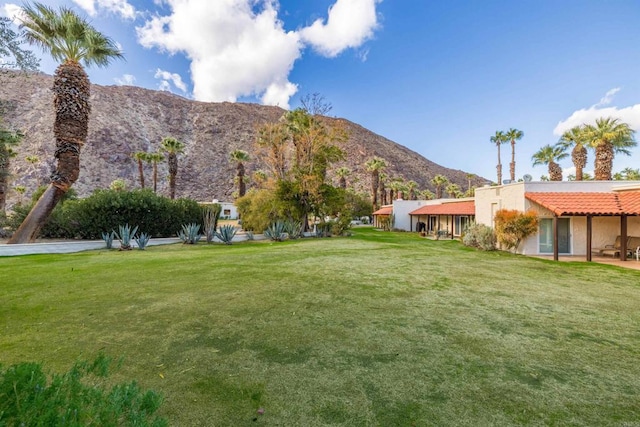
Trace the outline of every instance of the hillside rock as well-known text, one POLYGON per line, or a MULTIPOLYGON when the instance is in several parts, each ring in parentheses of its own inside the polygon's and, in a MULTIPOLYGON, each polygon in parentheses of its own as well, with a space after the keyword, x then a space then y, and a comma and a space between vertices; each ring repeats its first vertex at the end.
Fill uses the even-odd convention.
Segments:
MULTIPOLYGON (((229 153, 237 148, 253 153, 256 130, 261 124, 277 121, 285 111, 278 107, 241 103, 207 103, 190 100, 170 93, 129 86, 109 86, 91 85, 92 110, 87 141, 81 153, 81 175, 74 187, 80 196, 86 196, 96 189, 105 188, 115 179, 124 179, 130 188, 139 188, 137 162, 130 156, 137 151, 158 151, 162 138, 171 136, 185 143, 185 153, 179 157, 179 170, 177 178, 177 197, 189 197, 200 201, 231 200, 234 189, 233 181, 235 166, 229 162, 229 153)), ((27 188, 26 198, 40 184, 48 182, 48 176, 53 167, 53 111, 52 76, 40 73, 2 75, 0 98, 5 104, 4 123, 7 127, 21 130, 26 136, 11 164, 12 180, 10 187, 21 185, 27 188), (38 156, 40 162, 34 165, 24 159, 28 156, 38 156)), ((353 171, 348 184, 358 190, 368 192, 370 187, 370 178, 363 163, 375 155, 384 158, 388 165, 386 172, 389 176, 416 181, 421 189, 433 189, 430 180, 437 174, 445 175, 464 190, 469 185, 466 172, 443 167, 400 145, 347 120, 330 118, 341 121, 350 138, 344 147, 348 159, 335 167, 346 166, 353 171)), ((168 195, 167 164, 162 162, 159 167, 158 191, 168 195)), ((152 185, 152 165, 145 165, 145 179, 148 188, 152 185)), ((482 185, 488 180, 474 175, 471 185, 482 185)), ((253 161, 247 165, 248 173, 261 167, 253 161)), ((9 205, 16 202, 18 195, 10 191, 9 205)))

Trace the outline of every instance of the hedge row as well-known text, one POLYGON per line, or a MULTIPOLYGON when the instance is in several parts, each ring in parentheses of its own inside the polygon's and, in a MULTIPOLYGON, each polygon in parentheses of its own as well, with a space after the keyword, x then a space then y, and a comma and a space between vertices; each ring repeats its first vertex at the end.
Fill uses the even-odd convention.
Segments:
MULTIPOLYGON (((157 195, 149 189, 128 191, 98 190, 87 198, 67 200, 57 206, 41 231, 40 237, 57 238, 100 239, 103 232, 109 232, 126 223, 139 226, 139 232, 144 232, 154 237, 166 237, 175 236, 182 224, 193 223, 202 223, 202 208, 196 201, 188 199, 179 199, 173 200, 157 195)), ((10 226, 17 227, 27 215, 32 205, 14 208, 15 212, 11 219, 10 226)))

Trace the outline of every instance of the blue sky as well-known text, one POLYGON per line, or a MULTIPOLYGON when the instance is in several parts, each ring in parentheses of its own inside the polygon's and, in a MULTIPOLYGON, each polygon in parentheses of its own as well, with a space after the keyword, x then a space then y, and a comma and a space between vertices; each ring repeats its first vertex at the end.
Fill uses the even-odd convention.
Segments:
MULTIPOLYGON (((166 90, 195 100, 269 103, 295 108, 303 95, 319 92, 333 105, 332 115, 346 118, 411 149, 441 165, 496 179, 497 149, 488 140, 497 130, 520 129, 525 135, 516 148, 517 178, 529 173, 536 179, 547 172, 545 166, 531 167, 531 156, 543 145, 555 143, 562 131, 602 116, 618 117, 640 131, 640 3, 636 0, 304 0, 48 0, 45 4, 69 6, 90 19, 94 26, 121 44, 127 60, 103 69, 88 69, 92 82, 104 85, 128 83, 148 88, 166 90)), ((618 156, 614 162, 614 172, 627 167, 640 168, 640 147, 630 157, 618 156)), ((507 177, 511 149, 505 145, 502 150, 503 177, 507 177)), ((9 17, 20 3, 4 2, 0 12, 9 17)), ((56 65, 44 57, 41 69, 51 74, 56 65)), ((572 172, 570 159, 562 161, 566 176, 572 172)), ((587 170, 592 169, 592 153, 587 170)))

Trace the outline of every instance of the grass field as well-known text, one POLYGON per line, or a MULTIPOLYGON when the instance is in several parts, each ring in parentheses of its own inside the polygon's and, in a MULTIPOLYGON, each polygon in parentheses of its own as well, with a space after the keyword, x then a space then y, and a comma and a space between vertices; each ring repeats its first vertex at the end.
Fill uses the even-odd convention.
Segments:
POLYGON ((640 272, 589 263, 557 263, 499 252, 480 252, 463 247, 458 242, 423 240, 414 234, 381 232, 363 227, 350 238, 308 239, 280 243, 252 242, 231 245, 173 245, 128 252, 109 251, 0 258, 0 363, 6 365, 24 361, 40 361, 49 371, 66 371, 77 358, 92 358, 101 351, 126 360, 114 381, 133 380, 161 392, 165 398, 161 411, 173 425, 186 426, 375 426, 640 425, 640 272))

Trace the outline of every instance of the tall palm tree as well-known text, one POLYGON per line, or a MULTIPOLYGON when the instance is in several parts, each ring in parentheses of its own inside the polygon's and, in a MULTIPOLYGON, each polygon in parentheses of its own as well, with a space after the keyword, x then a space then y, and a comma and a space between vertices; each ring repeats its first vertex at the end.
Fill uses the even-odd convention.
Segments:
POLYGON ((133 158, 137 161, 138 167, 139 178, 140 184, 143 189, 145 188, 145 182, 143 165, 143 161, 148 161, 148 153, 146 152, 141 151, 133 153, 133 158))
POLYGON ((387 205, 388 203, 388 196, 387 192, 388 184, 388 175, 385 173, 381 172, 379 176, 379 182, 378 191, 380 195, 380 204, 383 205, 387 205))
POLYGON ((372 203, 374 211, 378 209, 378 193, 380 182, 380 174, 382 170, 386 168, 386 163, 384 159, 375 157, 366 162, 365 165, 367 169, 371 175, 371 183, 372 203))
POLYGON ((169 172, 169 180, 170 198, 175 200, 176 184, 176 178, 178 170, 178 162, 177 155, 185 152, 184 151, 185 145, 176 139, 171 137, 165 137, 161 143, 161 150, 167 153, 167 160, 169 172))
POLYGON ((406 187, 408 192, 408 199, 411 200, 416 200, 416 194, 418 190, 418 184, 416 181, 410 180, 406 183, 406 187))
POLYGON ((9 173, 10 159, 17 155, 15 148, 21 141, 24 135, 18 131, 16 133, 3 128, 0 128, 0 213, 4 213, 5 209, 10 171, 9 173))
POLYGON ((448 193, 450 198, 457 198, 462 195, 461 190, 461 189, 459 185, 454 183, 449 183, 446 187, 445 191, 448 193))
POLYGON ((585 130, 585 125, 581 126, 576 126, 564 132, 560 138, 559 143, 563 148, 567 149, 572 147, 571 156, 575 169, 575 181, 582 181, 584 178, 584 168, 587 162, 587 142, 585 130))
POLYGON ((532 156, 533 166, 542 165, 548 165, 549 181, 562 181, 562 169, 557 162, 569 156, 568 155, 562 146, 558 144, 552 146, 548 144, 543 147, 532 156))
POLYGON ((162 153, 158 152, 153 152, 155 153, 148 153, 147 156, 147 161, 151 161, 153 168, 153 190, 155 194, 157 191, 157 181, 158 169, 157 167, 158 163, 163 161, 164 160, 164 156, 162 153))
POLYGON ((443 189, 449 182, 448 178, 440 174, 438 174, 432 178, 431 183, 435 186, 436 192, 436 199, 438 199, 442 198, 442 191, 443 189))
POLYGON ((595 162, 594 166, 595 180, 612 180, 612 172, 613 160, 616 153, 631 155, 628 149, 637 145, 634 136, 634 132, 628 124, 619 121, 610 117, 596 119, 596 125, 586 125, 585 130, 585 136, 588 142, 589 146, 595 149, 595 162))
POLYGON ((347 167, 340 167, 335 172, 339 179, 339 187, 346 190, 347 184, 346 178, 351 174, 351 170, 347 167))
POLYGON ((496 145, 498 153, 498 162, 496 167, 497 171, 497 183, 498 185, 502 184, 502 168, 500 150, 500 146, 508 141, 507 137, 505 133, 501 131, 496 131, 495 135, 490 137, 490 141, 496 145))
POLYGON ((249 155, 245 150, 236 149, 230 153, 230 160, 236 163, 236 168, 237 174, 236 174, 238 189, 238 197, 243 197, 246 193, 246 185, 244 177, 245 175, 245 168, 244 163, 249 161, 249 155))
POLYGON ((25 31, 25 37, 27 41, 40 47, 60 64, 55 71, 53 85, 55 114, 54 133, 56 144, 55 156, 58 165, 51 176, 51 184, 43 194, 13 236, 9 243, 24 243, 34 239, 56 205, 78 178, 80 170, 80 151, 87 138, 90 109, 90 82, 81 62, 86 66, 95 65, 100 67, 107 66, 114 59, 119 59, 123 57, 115 42, 99 32, 87 21, 68 8, 62 7, 57 11, 40 3, 26 4, 22 10, 21 26, 25 31))
POLYGON ((510 128, 505 135, 511 144, 511 152, 510 173, 510 177, 511 181, 515 182, 516 178, 515 177, 515 168, 516 164, 515 159, 515 149, 516 141, 519 141, 525 135, 522 131, 514 128, 510 128))

